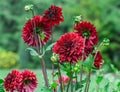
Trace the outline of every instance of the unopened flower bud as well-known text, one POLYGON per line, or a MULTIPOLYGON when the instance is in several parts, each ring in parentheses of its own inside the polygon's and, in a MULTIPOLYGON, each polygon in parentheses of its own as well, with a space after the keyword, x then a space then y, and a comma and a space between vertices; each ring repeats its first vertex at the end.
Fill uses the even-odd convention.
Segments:
POLYGON ((33 5, 26 5, 25 7, 25 11, 27 11, 27 12, 33 9, 33 5))
POLYGON ((58 56, 57 55, 53 55, 51 58, 51 61, 54 63, 58 61, 58 56))
POLYGON ((77 15, 74 19, 75 24, 76 23, 80 23, 81 19, 82 19, 80 14, 78 17, 77 15))
POLYGON ((104 46, 108 46, 110 44, 110 40, 106 38, 104 38, 103 42, 104 46))

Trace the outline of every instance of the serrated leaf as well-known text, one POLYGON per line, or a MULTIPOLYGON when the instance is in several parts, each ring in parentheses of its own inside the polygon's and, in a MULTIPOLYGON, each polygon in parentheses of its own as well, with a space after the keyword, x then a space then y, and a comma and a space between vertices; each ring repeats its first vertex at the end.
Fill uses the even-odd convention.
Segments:
POLYGON ((97 76, 96 83, 99 84, 101 84, 99 83, 103 80, 103 76, 97 76))
POLYGON ((37 52, 33 49, 32 48, 28 48, 25 50, 29 50, 31 55, 34 56, 39 56, 37 52))
POLYGON ((5 81, 3 79, 0 79, 0 84, 1 84, 5 81))

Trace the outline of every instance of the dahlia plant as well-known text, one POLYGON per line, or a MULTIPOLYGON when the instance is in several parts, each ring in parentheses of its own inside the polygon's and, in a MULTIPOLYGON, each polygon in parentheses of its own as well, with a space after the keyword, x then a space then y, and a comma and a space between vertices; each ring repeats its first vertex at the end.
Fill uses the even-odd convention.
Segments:
MULTIPOLYGON (((44 76, 45 87, 41 89, 45 92, 89 92, 90 81, 91 79, 91 74, 93 70, 99 71, 103 63, 103 58, 100 52, 101 47, 109 44, 109 40, 108 39, 104 39, 99 45, 98 43, 99 39, 98 38, 98 34, 96 30, 96 27, 90 22, 82 20, 81 16, 76 16, 74 20, 74 24, 73 28, 74 30, 72 32, 63 34, 55 43, 53 43, 44 50, 43 49, 43 48, 47 43, 50 39, 53 33, 52 30, 55 25, 59 26, 60 22, 64 22, 64 17, 62 13, 62 8, 58 6, 54 5, 50 6, 51 7, 46 10, 43 15, 35 15, 34 12, 33 5, 27 5, 26 7, 25 5, 25 10, 32 13, 32 18, 28 20, 27 20, 22 30, 22 37, 24 41, 31 48, 27 48, 27 50, 30 50, 30 54, 36 56, 40 57, 40 64, 42 68, 43 78, 44 76), (46 51, 50 50, 52 47, 53 54, 51 58, 51 62, 53 66, 52 73, 53 82, 50 85, 48 78, 47 72, 44 59, 43 57, 46 51), (57 70, 53 68, 55 64, 57 66, 57 70), (84 76, 83 78, 83 72, 85 77, 86 74, 86 79, 84 76)), ((7 75, 4 81, 4 87, 6 91, 11 92, 17 91, 18 92, 34 92, 35 88, 36 88, 38 83, 36 75, 32 71, 26 70, 25 69, 22 73, 18 70, 13 70, 12 72, 7 75)), ((102 79, 102 77, 97 75, 97 80, 95 81, 99 84, 102 79)), ((97 92, 99 91, 99 85, 97 85, 97 92)))

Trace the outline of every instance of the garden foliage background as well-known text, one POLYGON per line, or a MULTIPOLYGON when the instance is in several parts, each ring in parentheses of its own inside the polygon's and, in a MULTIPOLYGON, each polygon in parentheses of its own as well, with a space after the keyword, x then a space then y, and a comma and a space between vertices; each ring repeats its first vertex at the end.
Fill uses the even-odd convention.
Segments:
MULTIPOLYGON (((53 4, 60 6, 63 8, 63 12, 65 19, 65 21, 58 27, 57 25, 54 29, 53 41, 56 41, 59 37, 61 35, 65 33, 65 32, 69 32, 73 30, 72 28, 73 26, 73 20, 74 16, 81 15, 83 19, 92 22, 96 27, 99 34, 100 41, 102 41, 104 37, 105 38, 109 38, 110 40, 110 46, 103 48, 102 49, 102 54, 104 59, 104 63, 107 63, 102 67, 106 67, 106 71, 111 71, 109 67, 111 67, 109 63, 113 63, 119 70, 120 68, 120 40, 120 0, 1 0, 0 7, 0 67, 1 69, 6 68, 6 69, 11 68, 40 68, 38 60, 35 56, 31 58, 29 52, 25 50, 28 47, 24 43, 22 39, 21 34, 23 26, 25 23, 26 19, 28 19, 32 17, 31 13, 26 13, 23 7, 27 4, 33 4, 34 6, 35 13, 36 15, 41 14, 43 14, 43 11, 53 4)), ((47 53, 44 57, 47 63, 47 67, 51 69, 51 65, 50 56, 52 55, 52 51, 47 53)), ((52 43, 50 40, 48 44, 52 43)))

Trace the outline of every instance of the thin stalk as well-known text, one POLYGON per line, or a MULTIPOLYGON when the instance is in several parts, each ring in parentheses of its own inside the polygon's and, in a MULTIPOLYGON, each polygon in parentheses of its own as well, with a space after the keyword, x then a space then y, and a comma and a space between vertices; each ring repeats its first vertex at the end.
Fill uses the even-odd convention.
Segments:
POLYGON ((91 70, 90 69, 88 76, 88 81, 87 92, 89 91, 90 81, 91 70))
POLYGON ((78 88, 78 78, 77 73, 75 73, 76 77, 76 86, 75 90, 79 89, 78 88))
POLYGON ((68 92, 70 84, 70 80, 69 83, 68 83, 66 92, 68 92))
MULTIPOLYGON (((81 64, 80 77, 80 88, 82 88, 82 81, 83 69, 83 64, 81 64)), ((83 44, 83 48, 84 46, 82 53, 82 59, 81 63, 85 62, 84 61, 85 52, 84 54, 85 45, 86 39, 85 37, 83 44)), ((82 91, 81 89, 80 92, 82 91)))
POLYGON ((72 64, 70 62, 70 73, 71 79, 70 77, 70 82, 71 86, 70 84, 71 90, 71 92, 73 92, 73 86, 72 77, 73 79, 72 70, 72 64))
POLYGON ((89 70, 88 75, 86 81, 85 89, 84 92, 88 92, 90 83, 90 80, 91 70, 89 70))
MULTIPOLYGON (((47 76, 48 78, 47 73, 44 60, 42 56, 40 59, 40 63, 42 67, 42 70, 43 74, 46 87, 49 87, 48 79, 47 76)), ((34 22, 33 25, 33 31, 34 29, 33 35, 35 38, 37 51, 39 55, 41 55, 40 50, 41 43, 38 42, 40 42, 39 39, 39 38, 36 32, 36 28, 35 21, 32 22, 34 22)), ((34 11, 32 9, 32 14, 34 18, 34 11)))
POLYGON ((60 86, 61 92, 63 92, 63 85, 61 73, 60 67, 58 62, 58 71, 59 75, 58 79, 60 79, 60 86))

